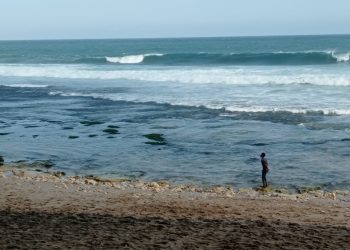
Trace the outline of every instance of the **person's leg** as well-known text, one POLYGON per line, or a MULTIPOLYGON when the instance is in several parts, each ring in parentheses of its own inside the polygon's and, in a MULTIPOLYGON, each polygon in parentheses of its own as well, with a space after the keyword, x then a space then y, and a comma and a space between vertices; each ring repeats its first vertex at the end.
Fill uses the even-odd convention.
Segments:
POLYGON ((267 172, 263 170, 262 173, 262 177, 263 187, 267 187, 266 172, 267 174, 267 172))
POLYGON ((262 171, 262 186, 265 187, 265 180, 266 176, 265 175, 265 171, 262 171))

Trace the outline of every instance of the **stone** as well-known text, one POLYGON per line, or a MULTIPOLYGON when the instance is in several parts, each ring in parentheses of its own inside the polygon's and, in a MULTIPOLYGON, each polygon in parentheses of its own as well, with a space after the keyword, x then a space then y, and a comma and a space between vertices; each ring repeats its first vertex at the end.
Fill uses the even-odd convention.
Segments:
POLYGON ((214 187, 211 191, 214 193, 218 193, 216 194, 220 193, 224 193, 225 191, 226 190, 222 187, 218 186, 216 187, 214 187))
POLYGON ((85 182, 85 184, 92 185, 97 185, 97 181, 96 181, 92 179, 86 179, 85 182))
POLYGON ((336 194, 333 192, 329 192, 331 193, 326 193, 325 192, 324 197, 334 200, 336 200, 336 194))
POLYGON ((66 175, 65 172, 59 171, 55 172, 53 172, 52 175, 59 178, 65 176, 66 175))

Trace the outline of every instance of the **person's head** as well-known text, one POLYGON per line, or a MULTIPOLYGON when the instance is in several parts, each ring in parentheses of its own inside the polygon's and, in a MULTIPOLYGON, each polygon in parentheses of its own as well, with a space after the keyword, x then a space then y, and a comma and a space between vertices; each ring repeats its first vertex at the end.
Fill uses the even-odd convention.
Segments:
POLYGON ((261 153, 260 157, 263 158, 264 158, 266 154, 264 153, 265 152, 261 153))

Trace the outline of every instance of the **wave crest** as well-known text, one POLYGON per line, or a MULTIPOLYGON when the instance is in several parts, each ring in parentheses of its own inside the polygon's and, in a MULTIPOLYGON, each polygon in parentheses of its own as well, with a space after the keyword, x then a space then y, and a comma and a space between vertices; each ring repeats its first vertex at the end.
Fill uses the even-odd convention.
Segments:
POLYGON ((144 61, 145 57, 154 56, 163 56, 163 54, 145 54, 141 55, 131 55, 119 57, 105 57, 107 62, 112 63, 129 64, 136 64, 141 63, 144 61))
POLYGON ((48 86, 49 85, 33 84, 0 84, 0 86, 2 86, 14 88, 47 88, 48 86))
POLYGON ((142 55, 130 55, 132 56, 115 57, 106 57, 106 61, 112 63, 129 64, 135 64, 140 63, 144 60, 144 56, 142 55))
POLYGON ((336 62, 346 62, 350 61, 350 52, 344 53, 339 53, 331 52, 333 57, 338 61, 336 62))
POLYGON ((203 52, 199 53, 180 53, 158 54, 153 54, 131 55, 116 57, 106 57, 106 61, 110 63, 129 64, 135 64, 142 63, 148 65, 309 65, 332 64, 342 62, 348 62, 350 59, 350 52, 343 53, 339 53, 335 51, 314 51, 292 52, 282 52, 250 53, 232 53, 228 54, 212 53, 207 53, 203 52))

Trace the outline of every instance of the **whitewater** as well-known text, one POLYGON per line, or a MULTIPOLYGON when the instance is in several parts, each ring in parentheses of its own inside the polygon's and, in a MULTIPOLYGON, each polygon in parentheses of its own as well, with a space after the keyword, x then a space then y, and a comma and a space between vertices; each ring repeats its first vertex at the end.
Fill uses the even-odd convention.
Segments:
POLYGON ((215 67, 208 68, 188 67, 182 68, 178 67, 141 68, 116 69, 110 68, 96 68, 95 66, 73 65, 35 65, 9 64, 7 65, 0 65, 0 76, 7 77, 41 77, 56 78, 79 79, 103 79, 108 80, 119 79, 143 81, 170 82, 178 82, 192 84, 231 84, 242 85, 261 84, 306 84, 332 86, 350 86, 350 71, 348 65, 337 67, 271 67, 266 66, 254 67, 215 67))

